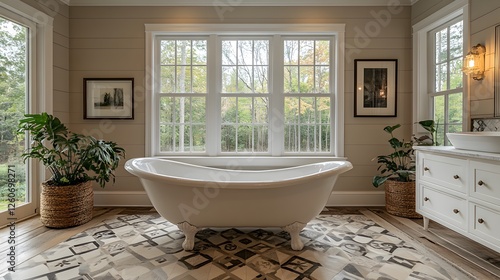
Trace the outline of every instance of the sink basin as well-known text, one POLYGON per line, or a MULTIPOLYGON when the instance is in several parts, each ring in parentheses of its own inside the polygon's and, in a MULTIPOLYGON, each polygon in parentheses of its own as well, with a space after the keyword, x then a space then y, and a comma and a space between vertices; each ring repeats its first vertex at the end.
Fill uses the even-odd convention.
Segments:
POLYGON ((452 145, 457 149, 471 150, 485 152, 500 153, 500 132, 461 132, 459 133, 447 133, 448 138, 452 145))

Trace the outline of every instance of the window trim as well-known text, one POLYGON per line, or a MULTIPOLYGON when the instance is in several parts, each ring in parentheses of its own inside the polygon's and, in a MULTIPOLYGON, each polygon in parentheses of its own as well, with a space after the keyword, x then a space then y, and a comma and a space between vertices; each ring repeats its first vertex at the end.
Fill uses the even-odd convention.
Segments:
MULTIPOLYGON (((431 98, 428 93, 431 80, 428 73, 429 65, 429 38, 428 33, 433 30, 456 18, 461 17, 463 21, 464 35, 463 41, 464 47, 464 52, 469 49, 469 27, 468 0, 458 0, 455 1, 421 21, 413 25, 413 63, 414 67, 413 76, 413 102, 414 106, 413 111, 413 134, 418 135, 426 132, 422 127, 418 125, 419 121, 433 118, 431 111, 431 98)), ((463 82, 463 118, 462 122, 464 131, 469 130, 470 123, 466 120, 470 119, 469 80, 464 77, 463 82)))
MULTIPOLYGON (((145 76, 145 91, 146 113, 146 117, 145 156, 158 156, 157 133, 153 128, 157 126, 158 114, 154 102, 154 93, 155 71, 152 67, 156 67, 154 51, 155 38, 159 36, 192 35, 208 35, 210 40, 217 41, 217 36, 228 35, 237 35, 241 36, 250 35, 260 36, 265 35, 279 36, 292 35, 315 35, 320 36, 335 35, 335 43, 332 50, 335 54, 332 58, 334 63, 332 65, 335 69, 331 78, 334 82, 332 106, 333 112, 332 125, 334 125, 334 137, 329 157, 343 157, 344 153, 344 66, 345 24, 145 24, 146 67, 145 76)), ((217 50, 213 47, 208 54, 208 64, 218 64, 218 62, 210 60, 218 57, 217 50)), ((207 80, 218 80, 218 74, 208 71, 207 80)), ((215 137, 207 137, 206 145, 217 145, 215 137)), ((276 141, 271 141, 273 156, 282 156, 276 153, 276 141)), ((207 106, 217 106, 217 100, 208 98, 207 106)), ((276 56, 270 56, 275 61, 269 62, 277 66, 280 58, 276 56)), ((218 83, 212 83, 213 88, 208 88, 208 92, 215 92, 218 83)), ((273 85, 272 93, 278 88, 282 86, 273 85)), ((276 138, 271 129, 270 138, 276 138)), ((217 156, 214 154, 206 154, 206 156, 217 156)), ((311 157, 310 153, 303 157, 311 157)), ((252 156, 247 154, 241 156, 252 156)))
MULTIPOLYGON (((26 103, 31 113, 37 113, 44 112, 53 113, 53 18, 43 12, 32 7, 20 1, 15 1, 7 0, 0 2, 0 12, 4 15, 15 21, 30 28, 29 46, 30 50, 28 63, 29 67, 29 88, 30 96, 26 103)), ((41 163, 36 165, 30 160, 28 164, 30 175, 28 179, 32 189, 30 196, 31 203, 16 208, 16 216, 20 219, 28 218, 36 214, 39 203, 39 195, 41 183, 46 180, 44 169, 41 163)))

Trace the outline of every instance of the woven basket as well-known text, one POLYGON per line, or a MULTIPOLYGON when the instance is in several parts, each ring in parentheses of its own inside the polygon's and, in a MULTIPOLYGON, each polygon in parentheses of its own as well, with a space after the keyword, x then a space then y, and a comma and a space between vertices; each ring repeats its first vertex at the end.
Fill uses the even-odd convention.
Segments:
POLYGON ((416 202, 415 197, 415 182, 400 182, 392 180, 388 180, 384 183, 385 189, 386 211, 393 215, 409 218, 421 218, 422 216, 415 211, 416 202))
POLYGON ((92 182, 88 181, 77 185, 63 186, 53 186, 43 183, 42 186, 40 212, 41 220, 42 224, 51 228, 64 228, 76 226, 86 223, 92 219, 93 203, 93 193, 92 182))

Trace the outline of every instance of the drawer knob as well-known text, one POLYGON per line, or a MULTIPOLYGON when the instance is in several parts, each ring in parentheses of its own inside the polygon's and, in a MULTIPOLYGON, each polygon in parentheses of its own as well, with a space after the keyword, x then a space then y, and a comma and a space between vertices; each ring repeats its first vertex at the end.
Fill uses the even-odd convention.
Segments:
POLYGON ((424 167, 424 171, 429 171, 430 169, 428 167, 424 167))
POLYGON ((453 209, 453 211, 456 215, 457 214, 460 212, 458 209, 453 209))
POLYGON ((453 178, 455 179, 459 179, 461 177, 458 175, 454 175, 453 178))
POLYGON ((481 218, 479 218, 478 221, 478 223, 483 224, 484 222, 485 221, 481 218))
POLYGON ((478 183, 479 186, 483 186, 485 184, 481 179, 478 183))
POLYGON ((429 199, 430 198, 426 197, 425 196, 424 201, 429 201, 429 199))

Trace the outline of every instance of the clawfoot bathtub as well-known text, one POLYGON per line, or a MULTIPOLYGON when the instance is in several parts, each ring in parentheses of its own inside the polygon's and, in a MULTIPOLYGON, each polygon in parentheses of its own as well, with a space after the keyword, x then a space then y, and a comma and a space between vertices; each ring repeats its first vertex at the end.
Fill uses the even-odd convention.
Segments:
POLYGON ((331 161, 286 168, 265 170, 237 170, 221 169, 195 165, 159 158, 136 158, 126 162, 125 169, 133 175, 138 176, 151 202, 161 216, 178 226, 185 236, 183 246, 184 250, 193 250, 195 235, 199 228, 210 227, 280 227, 291 235, 291 246, 293 250, 301 250, 304 245, 298 235, 305 225, 320 213, 326 204, 338 176, 353 167, 349 161, 331 161))

